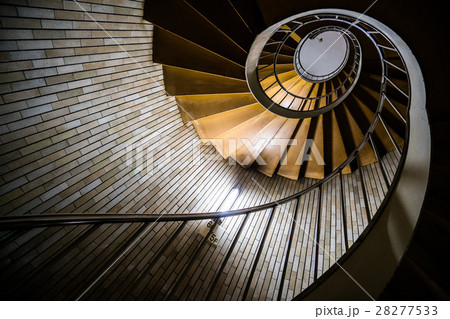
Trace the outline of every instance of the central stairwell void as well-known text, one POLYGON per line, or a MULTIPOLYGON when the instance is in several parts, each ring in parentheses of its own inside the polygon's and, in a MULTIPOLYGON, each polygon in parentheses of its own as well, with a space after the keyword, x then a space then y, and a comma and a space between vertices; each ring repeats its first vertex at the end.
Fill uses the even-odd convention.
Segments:
MULTIPOLYGON (((193 125, 203 142, 212 144, 223 158, 271 177, 277 174, 302 184, 301 192, 259 206, 241 209, 247 199, 238 197, 232 210, 205 213, 153 215, 45 215, 1 218, 0 225, 5 232, 3 243, 16 243, 38 229, 72 227, 62 248, 35 270, 13 284, 12 296, 27 298, 23 287, 32 286, 35 298, 41 292, 49 299, 214 300, 376 299, 394 271, 409 241, 420 211, 427 183, 429 155, 429 131, 425 109, 425 90, 418 63, 405 43, 387 26, 361 13, 337 9, 324 9, 299 13, 264 29, 250 8, 233 1, 146 1, 144 18, 154 24, 153 61, 163 64, 164 82, 167 93, 176 97, 183 120, 193 125), (65 293, 45 270, 53 262, 59 262, 58 278, 70 277, 70 265, 62 263, 67 254, 83 260, 83 247, 88 246, 104 224, 133 224, 133 230, 122 238, 126 243, 118 246, 111 259, 93 270, 73 293, 65 293), (107 281, 114 293, 104 288, 107 281), (218 242, 210 243, 219 234, 218 242), (151 250, 144 246, 151 242, 151 250)), ((43 245, 50 237, 42 236, 34 245, 43 245)), ((263 191, 276 185, 258 185, 263 191)), ((112 233, 111 241, 119 240, 112 233)))

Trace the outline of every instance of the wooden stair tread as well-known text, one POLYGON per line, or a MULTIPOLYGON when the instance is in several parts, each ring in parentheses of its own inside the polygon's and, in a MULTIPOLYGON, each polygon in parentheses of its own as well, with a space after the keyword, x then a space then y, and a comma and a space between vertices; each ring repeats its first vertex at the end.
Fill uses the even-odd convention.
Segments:
POLYGON ((324 178, 324 165, 323 161, 324 155, 323 150, 324 152, 323 127, 323 114, 318 116, 313 139, 313 143, 309 153, 309 159, 306 163, 306 170, 304 176, 309 178, 322 179, 324 178), (314 148, 316 148, 316 154, 314 153, 314 148), (320 158, 316 157, 316 155, 319 156, 320 154, 320 158))
POLYGON ((146 0, 144 6, 144 19, 160 27, 168 30, 199 45, 230 59, 244 66, 246 58, 246 52, 233 41, 196 11, 196 10, 183 0, 167 0, 163 1, 157 0, 146 0))
MULTIPOLYGON (((363 141, 364 135, 357 124, 355 120, 346 107, 344 109, 345 114, 349 122, 349 128, 353 141, 354 145, 357 146, 363 141)), ((370 146, 367 143, 359 153, 362 166, 367 165, 377 162, 376 157, 374 152, 370 146)))
POLYGON ((293 138, 294 141, 292 145, 289 146, 287 153, 285 157, 280 164, 281 164, 277 174, 290 179, 298 180, 299 176, 301 162, 303 158, 304 145, 307 138, 309 129, 311 122, 311 118, 306 118, 301 121, 300 126, 297 132, 293 138))
POLYGON ((234 109, 256 103, 255 99, 251 93, 230 93, 228 94, 209 94, 191 95, 177 96, 176 98, 183 121, 188 122, 234 109))
POLYGON ((223 133, 216 138, 222 146, 222 151, 219 153, 223 154, 224 158, 228 158, 230 156, 236 160, 236 152, 243 144, 242 140, 251 138, 269 123, 278 116, 266 110, 262 113, 235 127, 223 133))
POLYGON ((211 23, 215 25, 220 30, 241 47, 247 51, 249 50, 253 40, 253 36, 251 31, 246 25, 230 2, 226 0, 215 0, 215 2, 198 0, 188 0, 186 1, 201 14, 211 23))
MULTIPOLYGON (((330 111, 331 121, 331 128, 332 126, 331 133, 332 131, 331 137, 332 149, 331 160, 332 158, 331 167, 331 171, 333 171, 346 160, 347 160, 348 156, 346 152, 343 140, 338 124, 334 110, 330 111)), ((349 164, 341 171, 345 174, 351 173, 351 170, 349 164)))
MULTIPOLYGON (((297 74, 295 70, 291 70, 286 72, 280 73, 277 76, 279 81, 282 82, 286 81, 292 78, 297 76, 297 74)), ((277 81, 276 77, 273 75, 274 76, 270 76, 260 82, 260 84, 263 90, 267 89, 269 87, 273 86, 272 84, 277 81)))
POLYGON ((298 119, 287 119, 286 121, 276 134, 272 142, 261 152, 260 156, 265 165, 260 165, 256 164, 257 169, 262 173, 270 177, 272 177, 285 151, 288 146, 290 140, 300 120, 298 119))
POLYGON ((245 80, 245 68, 242 66, 228 59, 197 44, 183 38, 171 32, 155 26, 154 29, 154 41, 159 44, 153 48, 153 61, 157 63, 210 73, 220 75, 231 77, 238 79, 245 80), (183 54, 178 53, 182 50, 183 54))
MULTIPOLYGON (((395 148, 391 141, 389 137, 389 136, 384 128, 380 122, 376 126, 374 131, 377 137, 379 138, 383 145, 383 146, 387 152, 391 151, 395 148)), ((375 119, 375 114, 365 105, 356 97, 354 97, 359 106, 359 108, 370 122, 371 122, 375 119)), ((398 145, 403 145, 404 141, 400 136, 393 131, 391 131, 391 133, 394 139, 398 145)))
POLYGON ((247 143, 239 148, 236 152, 235 159, 241 166, 245 167, 249 167, 257 159, 260 154, 270 142, 271 140, 279 130, 286 122, 288 119, 277 115, 274 119, 261 129, 249 139, 247 143))
MULTIPOLYGON (((270 65, 272 66, 263 65, 259 65, 258 75, 260 79, 262 79, 267 76, 273 74, 274 70, 273 64, 270 65)), ((294 66, 291 62, 287 64, 280 64, 276 65, 275 69, 277 70, 277 73, 282 73, 294 70, 294 66)))
POLYGON ((240 93, 249 92, 249 91, 246 81, 208 73, 170 66, 163 66, 163 71, 166 89, 167 92, 171 95, 184 95, 207 94, 230 93, 240 93))
POLYGON ((205 140, 217 138, 218 136, 247 121, 263 113, 266 109, 258 103, 254 103, 254 104, 235 109, 205 117, 193 122, 194 126, 198 133, 201 139, 205 140))

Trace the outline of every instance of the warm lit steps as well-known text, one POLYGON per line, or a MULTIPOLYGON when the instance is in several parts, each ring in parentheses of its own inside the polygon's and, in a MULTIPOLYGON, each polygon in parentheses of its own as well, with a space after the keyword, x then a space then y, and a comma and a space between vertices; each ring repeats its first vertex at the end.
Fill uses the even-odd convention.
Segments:
MULTIPOLYGON (((183 2, 186 7, 185 15, 162 20, 167 6, 148 1, 152 3, 152 14, 145 18, 155 24, 154 35, 154 61, 163 64, 165 88, 168 93, 176 97, 183 121, 192 122, 202 141, 212 143, 220 154, 226 159, 231 158, 244 167, 253 166, 265 175, 277 174, 295 180, 304 177, 320 179, 341 165, 361 142, 374 119, 379 97, 379 77, 376 72, 362 74, 356 87, 346 100, 331 111, 312 118, 301 119, 288 119, 272 113, 257 102, 250 92, 245 79, 245 56, 255 35, 245 25, 245 20, 234 11, 230 12, 235 26, 226 26, 218 11, 210 6, 197 1, 183 2), (181 25, 192 25, 192 29, 180 28, 181 25), (197 32, 197 28, 202 28, 202 37, 197 32)), ((292 46, 285 45, 277 61, 276 70, 281 84, 296 94, 313 98, 325 94, 325 89, 342 84, 347 70, 325 83, 309 83, 298 76, 293 65, 294 46, 298 41, 294 39, 292 46)), ((400 115, 386 102, 382 114, 391 137, 380 123, 376 126, 373 140, 381 156, 394 149, 393 138, 397 145, 402 145, 405 127, 400 115)), ((297 110, 302 106, 290 96, 282 98, 283 91, 278 84, 274 84, 273 66, 265 68, 263 64, 260 72, 261 86, 267 95, 281 100, 280 105, 297 110)), ((378 157, 368 143, 360 153, 361 164, 366 165, 376 162, 378 157)), ((392 102, 404 117, 406 109, 401 98, 392 102)), ((322 107, 324 105, 310 104, 305 110, 322 107)), ((354 167, 347 166, 342 173, 351 173, 354 167)), ((261 63, 271 63, 269 55, 261 63)), ((397 86, 402 87, 404 83, 398 82, 397 86)))

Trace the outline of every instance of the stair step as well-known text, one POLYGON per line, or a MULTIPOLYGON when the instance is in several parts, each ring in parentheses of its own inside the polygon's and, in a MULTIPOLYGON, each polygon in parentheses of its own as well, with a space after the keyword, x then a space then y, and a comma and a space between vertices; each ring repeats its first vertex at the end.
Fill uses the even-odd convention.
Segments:
POLYGON ((232 4, 236 11, 247 26, 255 35, 266 29, 267 26, 264 21, 260 10, 258 5, 256 1, 242 0, 228 0, 232 4))
POLYGON ((253 118, 261 115, 266 109, 258 103, 231 110, 220 113, 199 119, 193 123, 200 138, 204 140, 213 139, 239 125, 253 118))
POLYGON ((296 103, 295 102, 291 104, 290 103, 290 102, 294 97, 290 94, 287 93, 286 90, 290 91, 299 81, 300 77, 296 75, 290 79, 282 83, 283 89, 282 87, 278 85, 274 88, 272 88, 266 91, 267 95, 276 103, 287 108, 291 107, 292 109, 292 104, 296 103))
POLYGON ((233 157, 231 158, 237 159, 237 155, 236 151, 241 148, 244 144, 243 139, 248 140, 255 136, 255 135, 278 116, 274 114, 269 111, 265 111, 259 115, 223 133, 217 137, 217 140, 211 142, 216 146, 216 149, 221 153, 224 158, 233 157))
POLYGON ((213 74, 226 76, 238 79, 245 80, 245 68, 242 66, 226 58, 183 38, 178 36, 171 32, 154 26, 154 40, 157 44, 153 50, 153 61, 161 64, 206 72, 213 74))
POLYGON ((208 49, 244 66, 247 54, 245 50, 240 47, 228 37, 219 29, 208 21, 186 2, 182 0, 167 0, 163 1, 157 0, 146 0, 144 8, 144 19, 162 28, 166 29, 203 47, 208 49))
MULTIPOLYGON (((355 150, 358 145, 363 141, 364 135, 357 123, 349 111, 345 103, 343 103, 343 107, 339 107, 335 108, 335 112, 337 121, 344 143, 347 155, 355 150)), ((361 164, 366 165, 371 164, 377 161, 374 153, 370 146, 366 144, 361 151, 359 155, 360 155, 361 164)))
POLYGON ((183 121, 188 122, 234 109, 256 103, 255 99, 251 93, 230 93, 228 94, 211 94, 189 95, 177 96, 176 98, 183 121))
POLYGON ((261 152, 260 157, 265 164, 266 165, 256 165, 257 170, 266 175, 272 177, 282 157, 288 146, 290 140, 297 126, 300 121, 299 119, 288 119, 279 130, 274 137, 270 145, 266 146, 266 148, 261 152))
MULTIPOLYGON (((400 104, 407 105, 408 101, 406 97, 402 92, 408 94, 408 83, 406 79, 407 78, 400 80, 389 77, 390 82, 386 80, 386 95, 393 101, 399 102, 400 104), (401 91, 395 88, 394 88, 393 84, 402 90, 401 91)), ((359 79, 359 85, 364 88, 378 93, 379 96, 381 80, 381 76, 376 74, 362 72, 359 79)), ((378 97, 374 98, 378 101, 378 97)))
POLYGON ((212 74, 208 73, 181 68, 168 66, 163 66, 164 79, 166 90, 170 95, 185 95, 208 94, 231 93, 244 93, 249 91, 246 81, 212 74))
MULTIPOLYGON (((262 65, 269 64, 273 64, 274 62, 275 57, 275 53, 271 52, 262 52, 259 60, 259 64, 262 65)), ((276 64, 292 64, 293 62, 293 56, 290 55, 278 54, 276 58, 276 64)))
POLYGON ((260 154, 266 147, 270 143, 272 139, 275 135, 286 122, 288 119, 277 115, 273 120, 257 132, 247 141, 245 145, 241 146, 236 153, 235 159, 240 165, 244 167, 248 167, 253 164, 260 154))
POLYGON ((247 51, 249 50, 253 40, 253 35, 250 29, 248 29, 245 23, 228 0, 215 0, 215 2, 199 0, 186 0, 193 7, 209 21, 213 24, 241 47, 247 51))
MULTIPOLYGON (((368 107, 352 94, 347 100, 346 103, 348 111, 350 112, 355 119, 359 127, 362 132, 367 132, 369 128, 375 117, 375 113, 371 111, 368 107)), ((376 133, 372 136, 377 148, 380 152, 381 156, 394 149, 394 146, 389 137, 389 136, 384 128, 381 124, 377 124, 374 131, 376 133)), ((399 146, 403 144, 403 140, 396 133, 394 137, 399 146)))
POLYGON ((318 179, 322 179, 325 177, 324 162, 323 163, 324 155, 324 144, 323 135, 324 131, 323 124, 323 113, 315 119, 315 126, 313 135, 311 128, 308 138, 312 138, 313 142, 312 146, 309 151, 309 157, 307 162, 306 160, 306 166, 304 176, 310 178, 318 179))
POLYGON ((281 44, 281 48, 280 45, 278 42, 271 39, 270 38, 266 45, 263 49, 263 51, 272 52, 274 52, 278 50, 280 53, 285 55, 292 56, 295 54, 295 49, 285 44, 281 44), (276 43, 272 44, 270 44, 274 42, 276 43))
MULTIPOLYGON (((326 165, 325 166, 325 171, 327 174, 332 172, 344 162, 348 157, 345 148, 341 133, 339 128, 334 110, 324 114, 324 122, 323 126, 324 130, 324 157, 326 165)), ((346 166, 342 171, 345 175, 351 173, 350 166, 346 166)))
MULTIPOLYGON (((260 82, 261 88, 264 90, 275 87, 274 83, 278 82, 277 81, 276 77, 273 75, 268 77, 260 82)), ((282 83, 294 77, 298 76, 295 70, 291 70, 286 72, 278 74, 277 76, 279 81, 282 83)))
POLYGON ((306 103, 303 99, 296 98, 295 95, 302 97, 313 97, 317 96, 318 86, 312 83, 305 81, 300 78, 296 78, 294 83, 290 84, 286 87, 293 95, 288 96, 279 104, 284 107, 295 110, 300 110, 300 109, 304 111, 309 109, 310 103, 306 103))
MULTIPOLYGON (((388 102, 385 102, 381 114, 385 122, 394 132, 400 136, 404 136, 405 132, 405 123, 401 120, 399 116, 393 109, 388 102)), ((363 85, 359 86, 361 87, 355 88, 354 93, 366 106, 370 108, 372 112, 375 112, 378 104, 380 93, 363 85)), ((390 99, 391 102, 396 100, 390 99)), ((406 106, 402 109, 405 110, 406 106)))
MULTIPOLYGON (((270 66, 264 65, 260 65, 258 71, 258 75, 260 79, 262 79, 273 74, 274 70, 273 64, 270 66)), ((294 70, 294 65, 291 63, 287 64, 277 64, 275 68, 278 74, 294 70)))
POLYGON ((301 121, 300 126, 293 138, 293 144, 288 147, 288 150, 284 159, 282 159, 281 164, 277 173, 279 175, 294 180, 298 180, 303 158, 304 152, 304 148, 311 122, 311 118, 306 118, 301 121))

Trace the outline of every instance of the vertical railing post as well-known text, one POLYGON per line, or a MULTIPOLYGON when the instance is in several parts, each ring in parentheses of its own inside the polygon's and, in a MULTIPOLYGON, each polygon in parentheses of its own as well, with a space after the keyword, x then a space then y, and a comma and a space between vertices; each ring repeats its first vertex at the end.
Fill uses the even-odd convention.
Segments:
MULTIPOLYGON (((390 185, 390 184, 383 164, 381 160, 381 157, 377 148, 373 140, 371 135, 369 135, 369 140, 376 157, 378 163, 381 169, 382 175, 387 187, 388 189, 390 185)), ((358 159, 359 161, 359 156, 358 159)))
POLYGON ((187 263, 187 265, 181 273, 175 280, 175 282, 171 287, 167 293, 164 299, 169 300, 178 289, 183 279, 189 270, 192 266, 198 255, 203 248, 206 244, 209 238, 213 232, 217 224, 218 220, 219 219, 215 219, 214 222, 209 231, 205 237, 197 247, 190 257, 187 263))
POLYGON ((300 197, 296 197, 294 217, 293 216, 292 221, 290 229, 288 236, 288 242, 286 250, 286 254, 283 263, 283 267, 282 271, 281 280, 278 292, 277 300, 281 300, 282 291, 284 286, 284 279, 285 279, 288 262, 290 255, 291 247, 293 238, 294 230, 295 227, 298 214, 299 205, 300 197))
POLYGON ((340 182, 341 204, 342 219, 343 223, 344 237, 345 243, 344 241, 345 246, 345 250, 347 251, 349 247, 348 242, 347 220, 346 215, 345 203, 344 188, 343 183, 342 170, 339 172, 340 182))
POLYGON ((276 205, 271 208, 270 216, 268 221, 264 230, 263 236, 259 243, 257 253, 253 262, 253 263, 249 276, 244 292, 242 299, 242 300, 246 300, 250 287, 256 268, 260 258, 265 241, 273 219, 275 209, 276 205))
POLYGON ((319 184, 318 189, 318 204, 316 220, 315 243, 315 254, 314 273, 313 275, 314 281, 317 280, 318 272, 318 268, 319 250, 320 246, 319 243, 320 237, 321 217, 321 205, 322 199, 321 201, 322 195, 322 184, 319 184))
POLYGON ((378 113, 378 117, 380 121, 381 122, 383 127, 387 133, 399 156, 401 156, 401 152, 399 147, 392 134, 385 123, 380 113, 378 113))
POLYGON ((140 279, 147 273, 147 271, 151 270, 153 267, 174 241, 184 228, 188 221, 183 221, 177 228, 167 241, 165 242, 163 246, 158 249, 147 264, 146 264, 145 268, 140 271, 137 276, 134 280, 134 283, 129 286, 122 294, 123 298, 121 299, 128 299, 129 297, 137 287, 140 283, 140 279))
POLYGON ((249 217, 249 214, 246 214, 237 232, 229 249, 228 250, 226 255, 220 266, 219 270, 217 272, 213 282, 205 299, 210 300, 212 294, 214 289, 217 284, 220 277, 234 249, 247 221, 249 217))
POLYGON ((357 164, 358 168, 359 176, 361 182, 363 194, 364 203, 366 208, 366 214, 368 222, 370 222, 371 218, 369 203, 368 201, 366 187, 365 179, 362 172, 362 166, 359 157, 359 152, 356 156, 357 164))

